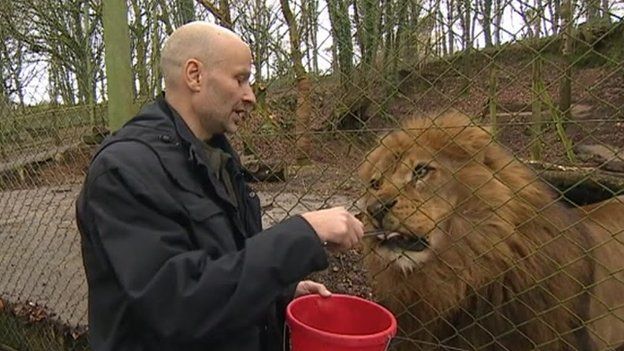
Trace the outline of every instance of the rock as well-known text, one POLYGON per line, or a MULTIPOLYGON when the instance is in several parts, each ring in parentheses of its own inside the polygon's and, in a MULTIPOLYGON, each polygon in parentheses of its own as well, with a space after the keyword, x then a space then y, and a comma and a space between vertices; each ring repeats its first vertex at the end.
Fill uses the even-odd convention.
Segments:
POLYGON ((613 147, 608 145, 594 144, 584 144, 575 146, 574 151, 581 160, 588 162, 597 163, 599 168, 610 171, 617 172, 624 172, 624 152, 620 151, 613 147))
POLYGON ((259 160, 252 156, 244 156, 240 158, 245 170, 244 172, 245 180, 249 182, 282 182, 286 180, 285 171, 283 164, 264 162, 259 160))

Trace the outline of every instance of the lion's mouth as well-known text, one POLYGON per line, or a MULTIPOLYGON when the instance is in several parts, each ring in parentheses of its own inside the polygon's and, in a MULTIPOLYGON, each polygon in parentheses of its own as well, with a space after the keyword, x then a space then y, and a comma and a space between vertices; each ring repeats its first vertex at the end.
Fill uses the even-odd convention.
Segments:
POLYGON ((399 232, 391 232, 377 235, 377 238, 380 242, 379 246, 385 247, 389 249, 399 249, 405 251, 409 251, 420 252, 428 248, 429 244, 428 240, 424 237, 401 233, 399 232))

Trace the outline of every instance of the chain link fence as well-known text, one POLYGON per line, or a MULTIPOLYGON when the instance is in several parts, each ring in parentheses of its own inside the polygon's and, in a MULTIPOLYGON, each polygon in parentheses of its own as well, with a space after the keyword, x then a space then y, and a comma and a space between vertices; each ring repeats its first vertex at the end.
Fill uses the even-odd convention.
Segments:
MULTIPOLYGON (((361 248, 330 256, 330 268, 312 275, 335 292, 351 294, 378 301, 392 310, 399 320, 399 333, 390 347, 394 350, 444 349, 449 350, 613 350, 624 345, 624 153, 624 5, 615 1, 377 1, 244 1, 227 3, 132 0, 127 2, 137 107, 154 97, 162 88, 157 63, 163 40, 172 29, 190 20, 207 20, 229 25, 249 43, 254 55, 254 88, 259 105, 232 141, 255 178, 252 186, 261 197, 265 227, 301 212, 342 204, 360 216, 370 230, 383 229, 383 233, 364 239, 361 248)), ((34 5, 22 0, 0 5, 4 43, 0 44, 0 325, 0 350, 87 350, 87 290, 74 215, 74 203, 90 159, 98 144, 108 135, 101 6, 87 0, 34 5), (24 21, 33 19, 36 31, 24 21)))

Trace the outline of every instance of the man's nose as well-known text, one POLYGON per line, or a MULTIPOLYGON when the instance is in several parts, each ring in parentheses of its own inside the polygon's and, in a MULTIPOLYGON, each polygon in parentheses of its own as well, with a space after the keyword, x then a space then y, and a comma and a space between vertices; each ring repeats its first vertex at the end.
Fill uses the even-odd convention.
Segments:
POLYGON ((251 85, 247 84, 246 87, 243 97, 243 100, 244 102, 253 106, 256 104, 256 98, 252 88, 251 89, 251 85))

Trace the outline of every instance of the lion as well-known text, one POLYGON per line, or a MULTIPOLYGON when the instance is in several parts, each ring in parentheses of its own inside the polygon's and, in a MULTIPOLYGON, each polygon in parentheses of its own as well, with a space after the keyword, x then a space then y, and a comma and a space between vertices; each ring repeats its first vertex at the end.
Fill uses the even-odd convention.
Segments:
POLYGON ((397 347, 401 350, 439 349, 482 350, 613 350, 624 345, 624 196, 578 209, 565 205, 550 186, 493 140, 488 130, 473 123, 469 117, 454 110, 435 117, 429 116, 411 119, 402 128, 381 138, 378 146, 370 152, 360 166, 359 175, 368 187, 362 198, 366 229, 384 232, 365 241, 364 264, 372 278, 374 295, 397 316, 401 333, 397 347))

